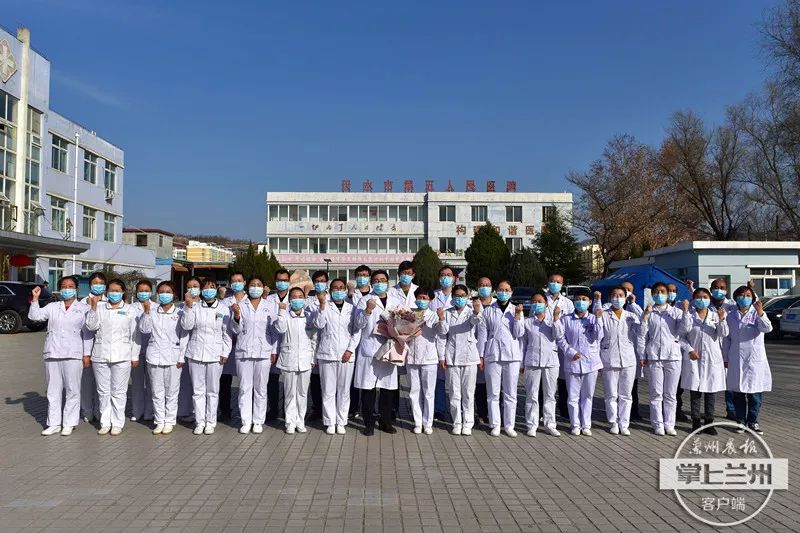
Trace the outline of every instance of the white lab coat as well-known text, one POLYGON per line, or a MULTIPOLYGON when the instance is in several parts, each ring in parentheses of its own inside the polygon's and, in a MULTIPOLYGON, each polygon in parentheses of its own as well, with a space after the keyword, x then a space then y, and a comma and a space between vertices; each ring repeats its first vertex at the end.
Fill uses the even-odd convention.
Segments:
POLYGON ((444 319, 438 322, 438 331, 440 335, 446 336, 446 341, 444 353, 439 355, 439 361, 444 360, 447 366, 459 366, 476 365, 480 362, 476 333, 483 321, 483 313, 475 315, 472 308, 468 305, 459 310, 454 307, 446 311, 444 319))
POLYGON ((415 292, 418 286, 413 283, 409 284, 409 289, 407 295, 403 290, 399 283, 388 289, 388 297, 394 300, 401 301, 403 305, 412 309, 416 307, 415 304, 416 297, 415 296, 415 292))
POLYGON ((638 362, 637 353, 641 353, 644 349, 644 338, 639 317, 633 312, 623 309, 619 318, 612 307, 603 311, 602 319, 604 332, 600 347, 600 355, 604 368, 626 368, 636 366, 638 362))
MULTIPOLYGON (((223 367, 223 374, 233 375, 237 375, 237 366, 236 364, 237 352, 236 348, 237 344, 237 334, 233 328, 233 313, 231 310, 230 314, 231 318, 230 321, 231 351, 229 356, 223 367)), ((229 296, 226 296, 221 302, 230 309, 233 304, 237 302, 235 295, 237 293, 234 293, 229 296)), ((244 301, 248 300, 246 293, 243 293, 243 297, 241 301, 237 301, 242 307, 244 301)))
POLYGON ((765 312, 760 318, 752 305, 742 317, 738 309, 728 313, 726 320, 730 331, 728 336, 723 339, 723 355, 728 363, 727 390, 734 392, 749 393, 766 392, 771 391, 772 383, 771 373, 764 344, 764 334, 772 331, 772 325, 765 312))
POLYGON ((96 310, 89 310, 86 317, 86 326, 88 330, 95 332, 91 358, 92 362, 101 363, 116 363, 126 361, 135 361, 139 359, 140 351, 140 334, 137 327, 138 323, 138 314, 131 305, 124 303, 119 307, 112 308, 110 302, 97 303, 96 310))
POLYGON ((390 310, 399 305, 406 305, 406 301, 402 294, 398 295, 396 291, 388 291, 385 308, 379 296, 373 293, 361 299, 356 310, 355 321, 355 328, 361 331, 361 340, 359 346, 354 378, 355 386, 360 389, 369 390, 376 388, 394 390, 398 389, 398 375, 397 366, 385 361, 379 361, 374 358, 376 351, 386 342, 387 338, 373 333, 383 311, 390 310), (368 316, 366 313, 366 307, 368 300, 376 300, 376 306, 368 316))
POLYGON ((708 310, 704 320, 699 317, 696 310, 692 310, 683 317, 681 324, 681 343, 684 355, 681 372, 680 384, 683 389, 708 393, 712 393, 725 390, 726 386, 725 370, 721 346, 721 341, 730 334, 727 320, 720 320, 718 315, 714 311, 708 310), (692 361, 688 354, 693 350, 701 357, 697 360, 692 361))
POLYGON ((644 357, 649 361, 682 361, 682 354, 679 330, 684 311, 669 305, 653 306, 651 314, 646 318, 642 318, 641 327, 645 338, 644 357))
POLYGON ((275 351, 273 344, 273 337, 269 331, 270 325, 277 314, 272 315, 272 308, 265 299, 260 300, 255 308, 249 298, 245 298, 239 302, 240 310, 240 318, 239 323, 231 317, 231 331, 235 338, 235 346, 234 351, 237 359, 269 359, 275 351))
POLYGON ((438 357, 437 344, 438 339, 437 328, 438 318, 437 313, 429 308, 424 312, 422 329, 420 335, 410 339, 408 343, 408 354, 406 362, 407 365, 424 365, 437 364, 439 359, 438 357))
POLYGON ((356 328, 354 322, 354 316, 356 309, 352 304, 345 300, 340 310, 333 301, 329 299, 326 304, 324 309, 320 309, 318 303, 311 311, 311 323, 318 331, 318 336, 316 350, 316 359, 326 361, 341 361, 344 353, 349 351, 353 354, 347 364, 354 364, 356 350, 361 338, 361 330, 356 328))
POLYGON ((560 366, 557 341, 563 336, 563 328, 560 320, 554 322, 551 313, 544 313, 544 320, 539 320, 535 315, 528 318, 523 322, 525 331, 523 337, 523 346, 524 368, 556 368, 560 366))
POLYGON ((86 316, 90 308, 86 304, 76 301, 67 309, 63 301, 52 302, 42 308, 37 300, 31 302, 28 314, 29 321, 37 322, 48 321, 46 338, 44 344, 43 355, 44 359, 82 359, 84 352, 84 327, 86 320, 86 316))
POLYGON ((184 330, 191 332, 187 347, 186 358, 194 361, 206 363, 219 362, 221 357, 228 357, 231 351, 232 341, 230 331, 230 309, 216 299, 210 307, 204 300, 193 304, 191 308, 186 308, 181 319, 181 324, 184 330))
POLYGON ((185 363, 184 357, 189 337, 188 332, 183 329, 181 321, 184 311, 173 303, 167 311, 160 305, 151 304, 150 313, 143 313, 139 320, 138 328, 142 335, 148 335, 150 339, 146 353, 146 360, 148 365, 159 366, 174 366, 178 363, 185 363))
POLYGON ((477 329, 476 335, 478 352, 483 356, 485 363, 502 362, 522 362, 521 340, 525 332, 524 321, 515 319, 515 306, 509 302, 504 312, 500 307, 497 301, 490 306, 483 308, 481 322, 477 329))
POLYGON ((310 321, 310 316, 305 309, 298 315, 293 311, 285 309, 279 311, 275 325, 275 329, 281 336, 277 365, 282 371, 299 372, 310 371, 316 360, 314 353, 316 348, 317 333, 310 321))

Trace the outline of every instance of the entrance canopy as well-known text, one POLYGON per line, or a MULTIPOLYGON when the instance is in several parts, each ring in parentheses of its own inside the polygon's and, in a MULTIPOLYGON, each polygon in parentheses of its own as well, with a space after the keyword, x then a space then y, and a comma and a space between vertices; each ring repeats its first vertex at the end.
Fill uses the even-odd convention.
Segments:
POLYGON ((10 255, 17 254, 33 256, 44 254, 49 255, 78 255, 85 252, 89 249, 90 245, 87 243, 61 239, 37 236, 24 233, 10 231, 0 230, 0 252, 10 255))

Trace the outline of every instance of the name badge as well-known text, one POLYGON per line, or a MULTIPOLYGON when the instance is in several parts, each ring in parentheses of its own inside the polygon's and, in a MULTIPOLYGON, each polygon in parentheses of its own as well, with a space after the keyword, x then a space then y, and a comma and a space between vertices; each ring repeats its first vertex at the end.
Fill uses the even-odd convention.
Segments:
POLYGON ((118 316, 119 315, 123 315, 123 316, 127 315, 127 312, 122 310, 121 310, 117 311, 118 316))
POLYGON ((215 318, 215 319, 219 320, 223 318, 224 315, 221 313, 216 313, 215 318))

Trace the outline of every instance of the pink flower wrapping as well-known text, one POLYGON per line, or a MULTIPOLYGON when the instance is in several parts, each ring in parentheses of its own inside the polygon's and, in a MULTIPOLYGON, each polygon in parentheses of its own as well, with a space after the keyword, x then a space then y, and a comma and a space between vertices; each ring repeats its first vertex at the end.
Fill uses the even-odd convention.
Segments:
POLYGON ((407 343, 410 338, 420 334, 423 321, 422 314, 403 306, 397 306, 391 310, 383 312, 375 328, 374 334, 386 337, 387 341, 377 350, 374 356, 375 359, 399 366, 404 366, 408 350, 407 343))

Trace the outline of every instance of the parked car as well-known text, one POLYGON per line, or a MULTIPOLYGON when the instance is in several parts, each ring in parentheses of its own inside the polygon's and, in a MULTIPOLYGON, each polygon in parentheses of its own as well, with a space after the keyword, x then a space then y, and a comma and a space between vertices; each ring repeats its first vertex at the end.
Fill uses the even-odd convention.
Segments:
POLYGON ((771 298, 764 303, 764 310, 771 322, 773 327, 773 332, 769 335, 779 338, 782 336, 781 319, 785 310, 792 307, 800 302, 800 295, 785 295, 771 298))
POLYGON ((51 301, 52 297, 51 293, 40 284, 32 283, 5 281, 0 281, 0 334, 16 333, 24 326, 33 331, 40 331, 46 327, 47 322, 30 322, 27 317, 30 304, 32 300, 32 291, 34 287, 39 286, 43 288, 39 300, 42 307, 51 301))
POLYGON ((518 304, 523 304, 524 314, 526 317, 530 315, 531 298, 535 291, 535 289, 530 287, 517 287, 513 289, 511 300, 511 303, 515 305, 518 304))
POLYGON ((800 303, 796 303, 794 306, 784 310, 780 320, 780 329, 782 333, 788 333, 796 335, 800 335, 800 303))
POLYGON ((590 287, 582 285, 567 285, 562 291, 565 296, 570 300, 574 300, 575 293, 580 290, 581 291, 585 290, 591 292, 590 287))

